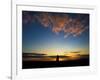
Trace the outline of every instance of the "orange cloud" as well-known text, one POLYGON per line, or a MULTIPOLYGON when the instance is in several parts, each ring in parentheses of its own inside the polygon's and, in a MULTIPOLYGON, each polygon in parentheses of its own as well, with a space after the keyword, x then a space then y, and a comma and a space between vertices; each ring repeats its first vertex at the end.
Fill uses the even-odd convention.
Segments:
POLYGON ((40 14, 39 14, 35 16, 38 21, 45 27, 48 27, 50 23, 49 17, 48 13, 42 13, 40 14))
POLYGON ((65 16, 53 16, 50 18, 52 23, 52 30, 54 33, 58 33, 62 31, 63 31, 63 30, 66 25, 67 23, 68 25, 69 17, 64 15, 65 16))
POLYGON ((81 20, 77 18, 71 18, 69 15, 65 14, 67 15, 63 14, 59 15, 60 14, 53 14, 47 13, 43 12, 45 13, 40 13, 33 15, 26 14, 25 18, 23 19, 26 24, 27 22, 36 20, 40 22, 44 27, 52 27, 50 28, 52 31, 53 32, 56 34, 59 34, 61 31, 64 32, 65 36, 64 34, 64 38, 66 38, 70 35, 72 35, 74 37, 81 35, 87 28, 87 27, 83 25, 81 20))

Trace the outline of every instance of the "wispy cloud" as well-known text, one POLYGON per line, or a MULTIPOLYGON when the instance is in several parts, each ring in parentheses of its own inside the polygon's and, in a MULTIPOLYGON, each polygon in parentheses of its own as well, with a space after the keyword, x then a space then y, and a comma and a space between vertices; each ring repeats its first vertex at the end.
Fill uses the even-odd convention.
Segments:
POLYGON ((36 14, 32 14, 31 12, 31 14, 27 12, 23 14, 23 23, 25 23, 25 24, 29 22, 32 22, 37 21, 41 23, 39 24, 41 24, 45 27, 47 28, 52 27, 49 29, 52 29, 50 30, 56 34, 59 34, 60 32, 64 32, 64 38, 66 38, 71 35, 74 37, 81 35, 84 31, 88 29, 88 28, 89 27, 84 24, 88 21, 84 18, 83 20, 81 19, 79 18, 81 17, 73 18, 70 16, 66 14, 57 14, 53 13, 55 14, 51 13, 47 13, 43 12, 41 14, 41 12, 36 14))
POLYGON ((72 51, 74 52, 69 52, 72 53, 81 53, 81 51, 72 51))

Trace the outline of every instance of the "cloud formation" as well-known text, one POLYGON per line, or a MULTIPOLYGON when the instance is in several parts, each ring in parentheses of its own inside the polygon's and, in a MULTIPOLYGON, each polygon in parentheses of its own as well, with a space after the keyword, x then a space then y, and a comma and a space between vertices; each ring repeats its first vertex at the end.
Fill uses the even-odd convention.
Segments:
POLYGON ((72 53, 81 53, 81 51, 72 51, 74 52, 69 52, 72 53))
POLYGON ((75 14, 74 17, 72 17, 73 15, 72 16, 67 14, 64 14, 60 13, 62 14, 52 13, 42 12, 38 12, 35 14, 31 12, 30 13, 28 12, 24 12, 23 15, 23 23, 25 23, 25 24, 29 22, 32 22, 37 21, 42 25, 47 28, 50 28, 52 32, 56 33, 54 34, 59 34, 61 32, 65 33, 64 34, 64 38, 66 38, 71 35, 74 37, 81 35, 84 31, 88 29, 89 23, 87 23, 88 21, 88 17, 87 16, 85 17, 86 16, 81 16, 81 14, 75 17, 75 14))

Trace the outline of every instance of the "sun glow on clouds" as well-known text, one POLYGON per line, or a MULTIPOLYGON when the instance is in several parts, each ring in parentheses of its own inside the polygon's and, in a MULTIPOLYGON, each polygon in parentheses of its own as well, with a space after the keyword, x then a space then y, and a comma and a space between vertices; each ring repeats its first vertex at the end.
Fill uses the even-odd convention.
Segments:
POLYGON ((63 49, 49 49, 45 50, 39 50, 35 51, 34 49, 33 53, 41 53, 45 54, 49 56, 56 55, 64 55, 65 50, 63 49))
POLYGON ((33 53, 35 53, 39 54, 37 53, 41 54, 45 54, 47 56, 57 56, 55 55, 64 56, 72 56, 72 57, 76 56, 76 57, 80 55, 87 55, 88 54, 88 50, 82 49, 81 51, 79 48, 79 51, 73 50, 68 50, 61 48, 63 49, 53 49, 39 50, 33 50, 32 54, 33 53))
POLYGON ((55 34, 59 34, 61 32, 65 33, 64 34, 64 38, 66 38, 71 35, 71 36, 75 37, 81 35, 84 31, 88 29, 88 26, 87 26, 82 23, 86 23, 87 20, 85 18, 82 20, 79 19, 81 18, 73 18, 66 14, 62 14, 58 15, 60 14, 45 13, 41 12, 43 13, 33 14, 35 15, 29 15, 29 13, 25 12, 27 13, 24 13, 23 19, 24 17, 23 22, 25 24, 29 22, 32 22, 37 21, 42 24, 45 28, 47 28, 51 27, 51 31, 55 33, 55 34))
MULTIPOLYGON (((27 47, 27 48, 23 49, 23 51, 27 52, 29 51, 31 53, 42 54, 46 54, 43 56, 54 56, 58 55, 63 56, 67 56, 71 59, 77 58, 81 55, 85 54, 85 55, 89 54, 89 49, 87 48, 89 47, 84 47, 83 39, 85 43, 85 40, 83 38, 86 38, 82 36, 79 35, 84 34, 85 31, 88 30, 89 24, 88 20, 89 16, 86 16, 87 15, 83 14, 81 15, 86 15, 84 16, 84 17, 79 14, 77 14, 79 16, 75 16, 77 15, 72 13, 69 14, 65 13, 64 14, 60 13, 61 14, 57 13, 40 12, 36 12, 26 11, 24 12, 23 13, 23 24, 26 24, 24 25, 28 24, 32 23, 32 25, 29 29, 28 31, 28 28, 29 26, 25 27, 24 26, 23 29, 26 28, 24 29, 28 32, 27 34, 30 33, 30 35, 24 39, 22 39, 26 41, 25 43, 27 43, 31 44, 28 48, 27 46, 27 44, 24 46, 27 47), (41 36, 42 30, 38 30, 41 31, 41 33, 40 34, 37 30, 37 33, 35 35, 36 37, 38 32, 39 33, 38 37, 40 38, 35 39, 35 37, 33 37, 34 31, 30 32, 30 29, 35 29, 33 30, 38 29, 36 30, 40 29, 40 28, 44 30, 44 27, 46 31, 46 29, 50 29, 51 31, 46 33, 45 38, 44 35, 41 36), (52 38, 52 39, 48 37, 48 33, 54 33, 59 36, 59 38, 54 37, 52 38), (75 38, 76 42, 70 38, 68 39, 63 39, 66 38, 70 37, 69 36, 75 37, 80 36, 79 38, 75 38), (39 44, 41 39, 42 40, 41 43, 44 43, 42 44, 43 45, 39 44), (37 25, 38 22, 39 26, 39 29, 38 26, 34 26, 37 25), (63 33, 60 36, 60 34, 62 31, 63 33), (30 39, 32 40, 31 43, 30 43, 30 39), (77 44, 72 44, 74 43, 79 43, 77 44), (43 36, 44 38, 42 38, 43 36), (61 37, 65 37, 63 38, 61 37), (79 39, 80 37, 81 39, 79 39), (80 40, 82 39, 82 41, 80 40), (36 25, 33 25, 34 24, 36 25), (34 44, 36 45, 33 45, 34 44), (80 49, 81 48, 83 49, 80 49)), ((53 34, 49 36, 53 37, 52 36, 52 35, 54 36, 54 34, 53 34)), ((87 42, 86 46, 89 44, 87 42)), ((27 36, 25 32, 25 36, 27 36)), ((87 35, 86 35, 84 36, 89 36, 87 35)))
MULTIPOLYGON (((72 51, 66 52, 68 51, 64 52, 66 51, 62 49, 61 50, 58 49, 54 50, 39 50, 41 51, 37 50, 39 51, 34 50, 32 51, 34 52, 29 54, 28 52, 27 56, 33 56, 31 57, 27 58, 29 57, 25 58, 24 59, 24 60, 29 61, 56 61, 56 57, 58 54, 59 58, 59 61, 64 61, 73 60, 77 60, 81 58, 84 58, 84 55, 87 56, 89 55, 87 54, 82 54, 81 55, 82 51, 72 51)), ((25 54, 24 53, 24 55, 25 55, 25 54)))

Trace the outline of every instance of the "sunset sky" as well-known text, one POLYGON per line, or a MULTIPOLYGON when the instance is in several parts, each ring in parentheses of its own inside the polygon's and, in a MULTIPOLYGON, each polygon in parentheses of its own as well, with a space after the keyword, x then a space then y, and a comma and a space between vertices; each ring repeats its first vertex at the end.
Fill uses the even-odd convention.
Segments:
POLYGON ((58 13, 42 12, 26 11, 22 11, 22 48, 23 53, 35 53, 40 54, 53 55, 57 55, 79 54, 89 54, 89 14, 70 13, 58 13))

